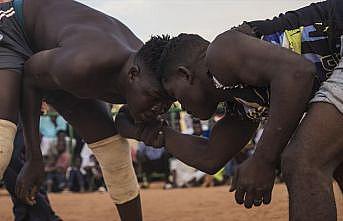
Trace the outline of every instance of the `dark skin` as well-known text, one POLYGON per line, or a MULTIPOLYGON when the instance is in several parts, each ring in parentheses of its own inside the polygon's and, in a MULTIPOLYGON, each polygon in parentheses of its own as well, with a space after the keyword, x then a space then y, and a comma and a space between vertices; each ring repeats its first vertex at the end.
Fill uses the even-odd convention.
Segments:
MULTIPOLYGON (((210 137, 210 141, 200 138, 195 138, 201 140, 205 145, 200 144, 186 135, 175 135, 176 132, 169 129, 165 129, 166 148, 173 154, 188 164, 211 174, 216 172, 224 166, 226 162, 239 152, 251 138, 258 125, 248 120, 244 121, 230 116, 226 116, 214 128, 210 137), (203 149, 209 152, 202 152, 198 150, 198 146, 204 146, 203 149), (184 143, 187 143, 187 148, 182 148, 184 143), (226 138, 232 134, 232 139, 226 138), (204 156, 210 160, 203 160, 204 156), (211 141, 216 144, 211 146, 211 141), (180 138, 185 136, 185 140, 180 138)), ((225 61, 219 59, 228 55, 221 54, 223 50, 213 51, 213 42, 207 51, 205 47, 203 51, 203 56, 199 56, 202 60, 197 65, 195 74, 186 67, 180 65, 175 68, 175 72, 170 79, 163 81, 164 87, 169 95, 177 99, 188 112, 202 119, 209 119, 215 111, 219 102, 223 101, 232 100, 232 94, 219 90, 214 87, 212 82, 206 74, 208 69, 206 62, 210 60, 218 63, 211 64, 216 68, 225 61)), ((268 59, 286 56, 284 55, 299 57, 287 50, 281 49, 282 55, 278 54, 278 50, 265 59, 269 62, 268 59)), ((248 78, 245 82, 252 84, 268 85, 267 81, 263 84, 262 80, 252 79, 245 76, 246 72, 238 72, 241 78, 248 78)), ((266 67, 261 67, 262 78, 266 78, 266 67)), ((215 72, 210 69, 214 73, 232 73, 232 71, 214 70, 215 72)), ((215 47, 224 48, 226 42, 223 42, 215 47)), ((234 59, 230 57, 231 62, 241 60, 238 58, 234 59)), ((301 60, 304 64, 311 65, 308 61, 301 60)), ((237 66, 242 64, 227 64, 230 66, 237 66)), ((258 59, 261 57, 258 53, 254 59, 258 59)), ((265 43, 260 47, 265 50, 265 43)), ((233 77, 226 74, 224 77, 233 77)), ((240 33, 230 32, 235 35, 240 33)), ((235 93, 240 93, 236 89, 235 93)), ((220 79, 219 75, 215 75, 220 79)), ((241 43, 246 45, 246 42, 241 43)))
MULTIPOLYGON (((275 174, 275 165, 280 158, 283 150, 287 146, 286 155, 283 166, 284 173, 289 174, 289 164, 293 165, 295 161, 294 156, 299 157, 299 168, 287 180, 291 198, 290 204, 292 208, 300 208, 301 199, 307 199, 307 203, 301 202, 309 206, 307 212, 302 212, 298 209, 294 209, 295 213, 290 213, 290 220, 306 220, 311 213, 311 220, 335 220, 335 209, 331 182, 326 181, 332 178, 334 171, 336 171, 336 180, 340 183, 338 163, 343 162, 342 142, 337 138, 343 129, 338 122, 342 122, 342 115, 333 105, 322 103, 311 105, 308 114, 296 132, 293 141, 287 147, 288 143, 306 109, 311 94, 313 78, 315 71, 314 65, 307 61, 302 57, 289 51, 234 31, 229 31, 218 37, 209 47, 207 53, 207 63, 210 70, 218 79, 226 85, 238 82, 254 86, 264 86, 269 85, 271 89, 271 95, 269 117, 262 136, 256 148, 256 152, 253 157, 242 164, 235 175, 231 191, 236 191, 235 195, 237 203, 244 204, 248 208, 261 205, 261 201, 266 204, 270 203, 275 174), (322 172, 328 179, 320 179, 319 175, 314 178, 315 182, 323 183, 322 189, 326 187, 324 183, 331 187, 331 193, 321 196, 300 198, 301 193, 309 193, 307 185, 301 186, 290 181, 303 167, 308 167, 315 171, 319 166, 320 162, 324 162, 332 169, 322 172), (322 130, 314 125, 318 115, 325 116, 328 127, 322 130), (319 139, 312 142, 304 141, 307 133, 319 139), (301 155, 295 150, 295 146, 306 154, 301 155), (310 212, 320 207, 322 208, 317 214, 310 212), (323 209, 323 197, 327 199, 323 209), (319 161, 308 160, 316 157, 319 161), (323 146, 328 147, 322 152, 323 146), (229 43, 235 41, 235 45, 229 43), (234 51, 238 53, 228 53, 234 51)), ((304 181, 310 178, 308 174, 298 179, 304 181)))
POLYGON ((306 116, 298 128, 294 136, 285 150, 282 155, 282 168, 290 197, 290 210, 289 212, 290 220, 311 220, 318 221, 322 220, 337 221, 337 210, 334 196, 332 179, 333 175, 337 182, 342 186, 342 168, 343 156, 343 138, 339 135, 343 130, 343 116, 334 105, 326 103, 314 103, 310 108, 306 116))
POLYGON ((219 170, 243 148, 248 141, 249 141, 258 125, 249 121, 245 121, 226 116, 215 125, 208 140, 202 137, 183 134, 172 129, 167 126, 160 127, 159 123, 147 125, 136 125, 128 110, 124 106, 116 117, 116 123, 118 130, 122 136, 130 138, 142 140, 148 145, 158 147, 165 145, 169 152, 177 158, 191 166, 210 174, 214 174, 219 170), (162 137, 158 132, 161 130, 164 132, 162 137))
MULTIPOLYGON (((16 190, 18 197, 27 203, 32 205, 35 201, 34 196, 43 179, 43 164, 40 150, 39 123, 40 108, 43 97, 62 114, 89 144, 117 134, 112 117, 106 107, 104 101, 117 104, 128 103, 131 113, 137 121, 143 121, 165 111, 169 106, 170 102, 162 103, 160 99, 162 92, 158 86, 151 87, 151 82, 157 82, 147 75, 143 80, 141 72, 145 67, 135 56, 143 44, 125 25, 113 18, 76 2, 64 0, 24 0, 25 31, 30 41, 30 45, 36 53, 25 63, 23 81, 20 75, 9 70, 1 70, 0 77, 1 86, 0 95, 2 104, 0 108, 0 118, 17 123, 20 100, 22 100, 21 109, 27 153, 27 161, 18 178, 16 190)), ((122 220, 142 220, 140 201, 139 197, 127 203, 117 206, 122 220)))
MULTIPOLYGON (((220 35, 208 47, 202 50, 203 56, 199 55, 199 61, 190 68, 180 65, 176 65, 170 79, 164 79, 163 84, 168 94, 178 100, 187 111, 200 118, 208 119, 214 112, 219 101, 232 100, 232 94, 239 94, 241 89, 235 89, 230 92, 216 89, 206 74, 208 69, 224 86, 239 83, 258 87, 265 86, 271 86, 271 95, 269 117, 254 156, 245 162, 238 168, 231 191, 236 191, 235 196, 237 202, 248 208, 270 203, 275 175, 275 166, 292 135, 296 129, 303 114, 306 110, 311 93, 315 69, 314 65, 295 53, 249 36, 235 31, 229 31, 220 35)), ((299 172, 304 165, 312 172, 324 164, 328 166, 329 170, 322 171, 313 178, 318 183, 325 181, 318 176, 323 174, 328 177, 323 185, 319 187, 317 192, 323 191, 321 196, 314 193, 310 196, 304 193, 309 189, 305 182, 309 175, 297 176, 298 184, 290 181, 288 187, 291 193, 291 208, 301 208, 302 199, 300 195, 306 196, 305 200, 309 200, 307 213, 296 209, 290 215, 290 220, 307 220, 308 212, 322 207, 324 198, 326 207, 311 217, 311 220, 333 220, 335 216, 332 188, 329 193, 319 188, 324 188, 330 185, 329 181, 335 171, 335 179, 340 182, 341 169, 337 165, 343 161, 342 144, 338 138, 343 130, 342 114, 330 104, 319 103, 311 106, 309 113, 296 132, 296 136, 288 146, 283 157, 284 167, 284 173, 289 174, 289 170, 295 167, 299 172), (317 127, 309 126, 320 114, 325 116, 325 121, 330 122, 325 130, 321 130, 319 124, 317 127), (317 138, 314 142, 305 138, 305 133, 317 138), (299 156, 297 150, 305 150, 299 156), (293 166, 296 161, 301 162, 293 166), (317 160, 308 160, 312 158, 317 160)), ((249 121, 245 122, 234 117, 227 116, 216 124, 209 141, 180 134, 167 127, 164 128, 165 146, 170 152, 187 164, 209 173, 214 173, 219 169, 240 150, 248 142, 258 125, 249 121)), ((157 137, 151 140, 151 135, 142 140, 160 146, 163 140, 157 137)), ((119 124, 127 125, 119 129, 129 129, 129 125, 134 126, 123 117, 119 124)), ((157 133, 152 130, 152 134, 157 133)))
MULTIPOLYGON (((0 80, 1 84, 0 95, 1 93, 0 100, 1 103, 0 108, 0 119, 2 119, 10 121, 16 124, 18 123, 18 115, 20 103, 20 93, 21 81, 21 77, 19 74, 12 70, 0 70, 0 80)), ((0 3, 8 2, 8 0, 0 0, 0 3)))
MULTIPOLYGON (((212 86, 212 82, 205 74, 208 70, 225 85, 230 85, 236 83, 241 83, 254 86, 265 86, 270 85, 272 95, 270 110, 270 117, 266 125, 265 131, 257 147, 257 151, 253 158, 244 163, 239 169, 234 181, 231 191, 236 190, 236 198, 238 203, 244 203, 247 208, 251 208, 255 200, 257 205, 263 202, 267 205, 271 199, 271 194, 275 176, 274 169, 282 151, 296 127, 304 111, 311 92, 314 69, 313 65, 301 57, 289 51, 234 31, 229 31, 219 36, 203 51, 204 55, 199 63, 196 74, 182 66, 177 67, 173 78, 163 82, 166 90, 169 94, 179 100, 184 107, 197 117, 207 119, 213 114, 218 102, 232 99, 232 94, 225 91, 219 91, 212 86), (207 109, 200 106, 214 100, 217 96, 217 103, 209 104, 207 109), (300 68, 289 71, 289 66, 300 68), (262 175, 255 171, 266 171, 262 175), (192 95, 189 91, 194 91, 192 95), (276 68, 275 63, 279 64, 276 68)), ((236 139, 237 135, 227 141, 236 153, 248 142, 252 134, 237 131, 246 141, 239 146, 232 145, 232 140, 236 139)), ((232 156, 221 152, 222 157, 216 149, 211 149, 213 155, 213 159, 219 159, 224 158, 216 169, 221 168, 232 156), (231 157, 225 160, 226 155, 231 157)), ((257 124, 241 126, 246 130, 255 131, 257 124)), ((231 134, 225 129, 225 137, 217 142, 222 142, 231 134)), ((168 144, 168 132, 166 132, 166 144, 168 144)), ((232 92, 239 94, 239 88, 232 92)), ((214 130, 211 137, 217 135, 214 130)), ((195 156, 189 150, 188 154, 195 156)), ((237 128, 236 124, 233 128, 237 128)))
POLYGON ((281 153, 287 144, 298 123, 306 109, 311 93, 315 69, 314 65, 303 58, 287 50, 253 38, 235 31, 229 31, 217 37, 215 41, 208 48, 206 60, 209 68, 218 79, 226 85, 239 82, 248 85, 260 87, 263 86, 270 86, 272 96, 270 102, 269 118, 265 125, 264 133, 257 145, 257 150, 253 157, 242 164, 235 175, 231 191, 236 191, 235 197, 237 202, 250 209, 253 205, 258 206, 262 202, 266 204, 270 203, 275 176, 275 167, 281 153), (233 57, 232 51, 238 52, 233 57), (228 42, 238 42, 234 45, 228 42), (243 45, 246 50, 240 49, 243 45), (257 173, 264 170, 263 174, 257 173), (224 50, 219 48, 226 46, 224 50), (289 67, 295 67, 290 70, 289 67))

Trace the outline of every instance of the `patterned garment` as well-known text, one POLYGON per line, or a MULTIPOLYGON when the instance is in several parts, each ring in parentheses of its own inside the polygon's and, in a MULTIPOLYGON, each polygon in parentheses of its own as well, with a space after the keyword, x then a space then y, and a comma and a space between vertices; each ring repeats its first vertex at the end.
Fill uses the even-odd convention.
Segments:
MULTIPOLYGON (((315 3, 295 11, 291 11, 269 20, 247 22, 243 25, 249 25, 253 31, 255 37, 279 46, 287 48, 303 56, 316 65, 317 71, 315 76, 316 78, 313 89, 313 94, 318 90, 322 82, 328 79, 335 67, 339 64, 341 48, 341 37, 343 34, 343 0, 329 0, 324 2, 315 3)), ((217 88, 221 88, 225 90, 229 90, 237 102, 227 102, 227 113, 231 115, 236 115, 244 119, 250 119, 256 121, 260 121, 267 117, 270 103, 270 92, 269 88, 258 88, 244 85, 244 86, 237 85, 228 87, 223 85, 213 76, 213 81, 217 88)), ((238 26, 235 30, 240 31, 238 26)))

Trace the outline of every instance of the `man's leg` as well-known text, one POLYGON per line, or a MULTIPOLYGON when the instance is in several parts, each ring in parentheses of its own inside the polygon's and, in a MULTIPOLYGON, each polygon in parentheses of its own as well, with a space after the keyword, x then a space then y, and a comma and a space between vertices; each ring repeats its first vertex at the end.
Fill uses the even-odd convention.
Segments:
POLYGON ((70 172, 68 181, 68 185, 69 191, 76 192, 78 192, 78 186, 76 184, 76 173, 75 169, 72 169, 70 172))
POLYGON ((84 177, 81 172, 80 170, 76 170, 75 173, 76 171, 76 176, 79 187, 80 190, 78 191, 83 192, 85 191, 85 182, 84 177))
POLYGON ((23 163, 21 158, 24 147, 24 140, 22 131, 19 127, 14 143, 14 150, 11 161, 4 175, 4 179, 6 187, 11 196, 14 205, 13 210, 16 221, 55 221, 60 220, 59 218, 52 209, 48 201, 46 193, 42 191, 39 192, 36 198, 37 202, 34 206, 29 206, 25 204, 15 197, 15 190, 16 180, 18 175, 20 171, 23 166, 23 163))
POLYGON ((327 103, 314 103, 311 107, 307 115, 301 123, 298 128, 295 135, 285 150, 282 157, 282 167, 284 176, 290 196, 290 221, 337 221, 337 215, 332 182, 333 172, 343 160, 343 115, 334 105, 327 103))
POLYGON ((53 192, 54 180, 54 172, 48 172, 46 176, 46 180, 47 192, 49 193, 53 192))
POLYGON ((21 74, 14 71, 4 70, 0 70, 0 180, 4 174, 3 174, 10 162, 13 149, 13 144, 16 132, 16 125, 18 121, 19 109, 20 98, 21 82, 21 74))
MULTIPOLYGON (((54 94, 54 96, 47 102, 54 106, 54 107, 75 129, 85 140, 88 144, 97 144, 98 148, 92 150, 98 159, 103 171, 106 182, 112 181, 118 174, 113 167, 112 169, 113 162, 118 162, 122 159, 116 159, 117 156, 100 152, 109 140, 107 139, 113 139, 117 134, 112 117, 105 103, 91 100, 81 100, 76 98, 71 95, 64 93, 54 94), (105 174, 107 170, 114 172, 105 174)), ((128 202, 116 205, 118 209, 120 216, 123 221, 137 221, 142 220, 140 197, 139 195, 128 202)), ((117 190, 117 186, 108 185, 108 182, 107 185, 109 192, 117 190)), ((123 148, 121 145, 114 145, 114 149, 123 148)), ((126 155, 126 157, 130 157, 129 151, 126 155)), ((130 147, 126 145, 125 149, 130 147)), ((112 151, 113 149, 108 149, 108 151, 112 151)))
POLYGON ((8 70, 0 70, 0 119, 5 120, 7 120, 17 125, 19 113, 20 96, 21 86, 21 74, 17 72, 8 70))
POLYGON ((169 162, 170 156, 168 152, 166 151, 165 150, 162 156, 162 169, 163 167, 162 171, 164 174, 164 176, 165 180, 164 180, 166 184, 171 182, 169 180, 170 173, 169 166, 170 168, 169 162))

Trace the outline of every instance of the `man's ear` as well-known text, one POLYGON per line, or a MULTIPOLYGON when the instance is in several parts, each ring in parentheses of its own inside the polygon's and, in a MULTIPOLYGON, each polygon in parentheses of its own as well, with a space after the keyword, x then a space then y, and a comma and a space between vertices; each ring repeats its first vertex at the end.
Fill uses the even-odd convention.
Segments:
POLYGON ((178 66, 177 70, 181 77, 185 78, 186 80, 190 82, 190 84, 192 84, 194 79, 194 75, 193 74, 187 67, 183 66, 178 66))
POLYGON ((135 65, 131 67, 128 73, 129 81, 129 82, 133 82, 136 78, 137 77, 139 76, 139 67, 136 65, 135 65))

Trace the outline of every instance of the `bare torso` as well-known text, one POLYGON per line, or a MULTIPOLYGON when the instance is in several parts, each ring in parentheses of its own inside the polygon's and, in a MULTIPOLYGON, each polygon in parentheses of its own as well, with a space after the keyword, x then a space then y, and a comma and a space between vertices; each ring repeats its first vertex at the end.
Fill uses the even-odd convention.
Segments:
MULTIPOLYGON (((65 55, 68 53, 68 48, 76 48, 80 52, 69 62, 75 62, 82 59, 85 66, 92 64, 101 64, 101 66, 89 75, 81 71, 75 74, 63 74, 63 81, 69 81, 76 94, 86 98, 98 98, 106 97, 110 100, 116 100, 115 95, 106 95, 104 91, 107 87, 109 75, 113 76, 118 72, 126 62, 130 54, 137 52, 143 44, 126 26, 116 19, 77 2, 66 0, 24 0, 24 17, 25 31, 27 35, 32 49, 35 53, 47 50, 52 50, 58 48, 66 49, 65 55), (84 59, 85 57, 90 59, 84 59)), ((48 76, 44 76, 41 80, 49 81, 48 76)), ((51 79, 57 76, 50 76, 51 79)), ((57 87, 56 89, 62 89, 57 87)))
MULTIPOLYGON (((81 34, 85 42, 89 39, 87 35, 83 35, 83 33, 96 33, 100 39, 105 38, 117 47, 124 47, 133 50, 137 50, 142 46, 142 42, 123 24, 114 18, 95 10, 77 2, 66 0, 24 0, 24 6, 25 28, 28 34, 32 44, 32 48, 36 51, 46 50, 61 46, 65 41, 80 35, 81 34)), ((80 44, 83 42, 77 42, 80 44)))
MULTIPOLYGON (((106 105, 101 100, 113 103, 125 103, 125 95, 120 86, 124 82, 118 81, 118 77, 130 59, 144 44, 123 24, 117 20, 77 2, 68 0, 24 0, 24 26, 29 44, 34 53, 25 63, 22 87, 21 108, 24 133, 26 138, 27 156, 26 169, 22 170, 17 191, 18 198, 30 203, 26 195, 33 186, 42 184, 43 167, 39 145, 39 119, 41 102, 44 97, 73 127, 87 143, 93 143, 117 134, 114 124, 113 119, 106 105)), ((142 220, 139 196, 129 202, 117 206, 121 219, 126 221, 137 220, 142 220)))

